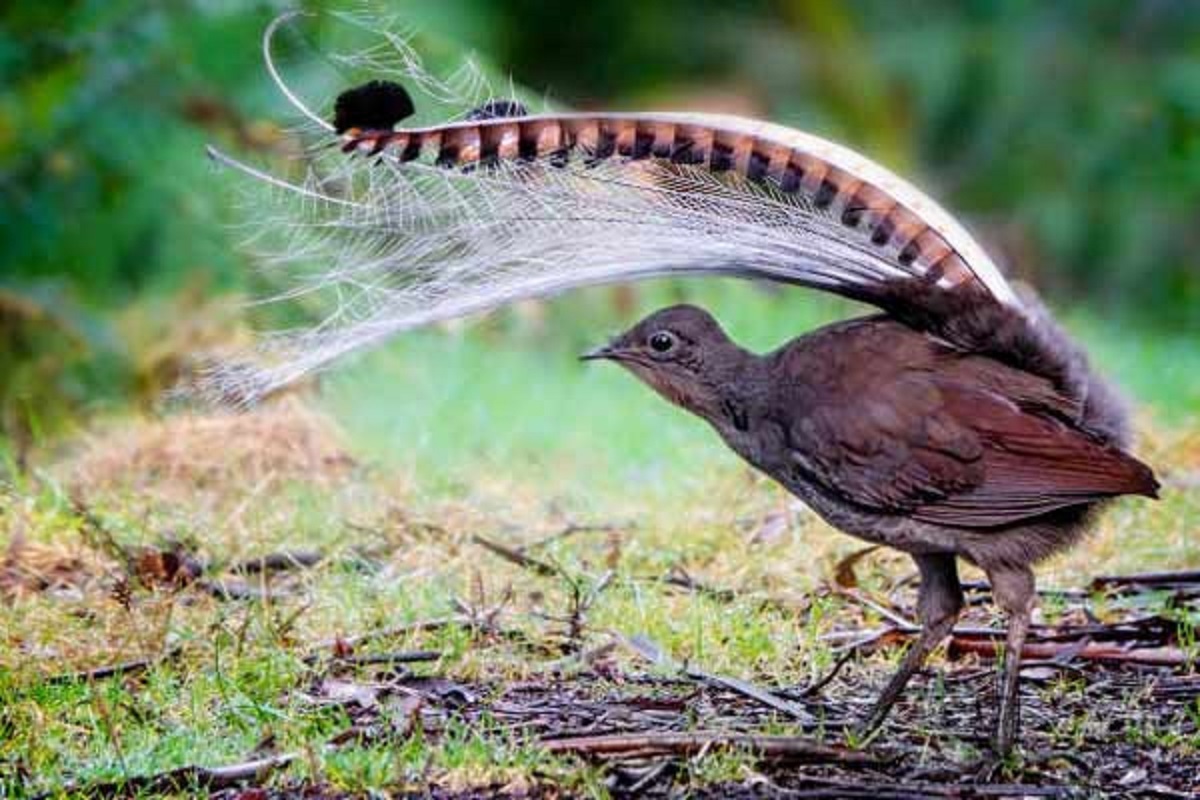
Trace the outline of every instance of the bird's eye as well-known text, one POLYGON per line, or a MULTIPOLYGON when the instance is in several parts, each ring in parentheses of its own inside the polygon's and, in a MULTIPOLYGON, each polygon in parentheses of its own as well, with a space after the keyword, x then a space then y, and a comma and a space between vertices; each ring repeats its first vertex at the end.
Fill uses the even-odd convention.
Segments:
POLYGON ((650 347, 655 351, 659 353, 664 353, 670 350, 674 347, 676 340, 672 334, 664 331, 655 333, 650 337, 649 342, 650 347))

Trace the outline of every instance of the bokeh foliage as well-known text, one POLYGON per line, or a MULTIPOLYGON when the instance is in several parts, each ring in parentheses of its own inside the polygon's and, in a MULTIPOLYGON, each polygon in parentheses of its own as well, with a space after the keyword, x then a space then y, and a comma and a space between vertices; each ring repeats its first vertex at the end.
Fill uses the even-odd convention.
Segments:
MULTIPOLYGON (((763 115, 845 141, 928 184, 973 223, 997 255, 1064 304, 1077 301, 1097 313, 1178 330, 1200 331, 1200 7, 1190 0, 1103 1, 1083 3, 832 0, 608 2, 569 5, 533 0, 446 0, 385 5, 444 43, 461 42, 558 103, 586 106, 702 106, 763 115)), ((85 406, 106 395, 117 399, 148 389, 135 346, 113 320, 118 309, 153 307, 159 298, 210 296, 245 289, 252 272, 236 242, 237 206, 228 200, 230 176, 213 172, 202 153, 205 141, 268 158, 286 148, 288 113, 259 63, 258 35, 283 3, 227 0, 16 0, 0 10, 0 290, 5 293, 0 400, 9 432, 31 409, 85 406)), ((323 64, 315 43, 334 21, 322 16, 287 38, 289 64, 304 89, 305 64, 323 64)), ((198 307, 175 299, 173 308, 185 315, 198 307)))
POLYGON ((1048 3, 1032 1, 848 2, 830 0, 759 3, 692 2, 583 4, 566 24, 527 1, 507 3, 516 13, 494 15, 504 26, 489 52, 534 86, 548 86, 567 99, 669 99, 718 89, 751 96, 763 114, 855 145, 903 171, 919 173, 956 209, 966 213, 1016 273, 1035 276, 1039 284, 1066 296, 1144 308, 1183 324, 1200 322, 1200 10, 1191 1, 1048 3))

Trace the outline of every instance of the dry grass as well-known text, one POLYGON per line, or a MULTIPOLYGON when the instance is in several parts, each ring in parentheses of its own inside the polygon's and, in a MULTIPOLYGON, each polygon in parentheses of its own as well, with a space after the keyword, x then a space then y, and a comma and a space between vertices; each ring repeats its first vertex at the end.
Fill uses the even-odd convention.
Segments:
POLYGON ((247 412, 188 413, 147 422, 142 421, 119 423, 87 438, 81 453, 56 470, 68 487, 90 497, 118 491, 134 491, 155 502, 170 503, 192 501, 200 494, 236 501, 244 496, 248 487, 257 487, 265 483, 302 480, 321 488, 343 480, 355 464, 336 425, 326 416, 311 409, 293 397, 284 401, 247 412))
POLYGON ((0 558, 0 600, 18 603, 21 599, 42 593, 61 595, 87 591, 99 578, 113 569, 114 561, 81 542, 58 542, 51 544, 27 541, 19 529, 20 522, 10 522, 10 538, 5 552, 0 558))

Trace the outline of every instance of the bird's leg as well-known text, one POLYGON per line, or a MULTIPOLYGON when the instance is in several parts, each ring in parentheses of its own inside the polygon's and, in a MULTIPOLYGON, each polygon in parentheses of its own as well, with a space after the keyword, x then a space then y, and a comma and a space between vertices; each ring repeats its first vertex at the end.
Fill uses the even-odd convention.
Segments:
POLYGON ((923 627, 920 634, 906 654, 900 666, 891 678, 868 715, 858 727, 859 735, 869 734, 881 724, 913 675, 923 664, 927 656, 952 629, 963 605, 963 594, 958 578, 954 556, 949 554, 914 555, 921 579, 918 597, 918 615, 923 627))
POLYGON ((989 578, 996 603, 1005 611, 1008 617, 1008 625, 999 696, 999 705, 993 741, 993 747, 1000 756, 1007 755, 1011 750, 1016 740, 1019 720, 1020 706, 1018 687, 1021 655, 1030 623, 1032 610, 1036 596, 1033 572, 1026 567, 989 571, 989 578))

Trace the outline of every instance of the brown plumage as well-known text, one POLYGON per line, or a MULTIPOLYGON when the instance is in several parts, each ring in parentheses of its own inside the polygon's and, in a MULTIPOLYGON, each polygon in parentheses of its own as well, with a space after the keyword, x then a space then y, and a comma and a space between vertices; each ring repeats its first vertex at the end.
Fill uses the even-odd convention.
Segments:
POLYGON ((810 475, 854 503, 889 513, 904 513, 919 521, 976 529, 1008 525, 1063 508, 1123 493, 1145 493, 1153 481, 1144 465, 1075 424, 1079 416, 1078 402, 1056 390, 1049 380, 990 358, 957 349, 884 316, 834 326, 792 343, 771 358, 766 379, 776 388, 771 395, 787 409, 806 409, 802 422, 788 424, 790 448, 807 454, 810 475))
MULTIPOLYGON (((210 382, 214 393, 254 399, 342 356, 403 330, 581 286, 666 276, 739 276, 811 287, 875 305, 884 315, 829 326, 761 357, 734 345, 706 312, 686 306, 660 311, 593 356, 618 360, 664 396, 709 421, 735 451, 800 497, 837 528, 911 553, 921 575, 918 609, 924 628, 866 723, 878 724, 930 649, 949 632, 963 603, 955 558, 970 560, 988 572, 995 599, 1010 617, 996 745, 1009 749, 1016 731, 1017 665, 1035 595, 1031 565, 1074 541, 1106 499, 1124 494, 1155 495, 1157 485, 1149 469, 1128 454, 1127 415, 1035 298, 1018 294, 971 235, 934 200, 884 167, 841 145, 784 126, 720 114, 607 112, 529 115, 520 102, 496 99, 455 110, 452 122, 393 130, 415 107, 398 84, 372 82, 339 97, 332 123, 320 119, 280 86, 304 114, 338 137, 342 148, 313 148, 327 169, 298 186, 212 151, 215 158, 279 189, 294 210, 285 219, 302 255, 285 296, 332 297, 338 304, 321 326, 275 343, 267 364, 216 369, 210 382), (318 255, 330 260, 327 272, 310 269, 318 255)), ((417 67, 415 86, 435 86, 417 67)), ((443 85, 433 100, 455 94, 443 85)))
MULTIPOLYGON (((1044 313, 965 315, 957 320, 958 343, 884 315, 832 324, 760 357, 735 345, 703 309, 681 305, 655 313, 606 346, 584 357, 616 360, 672 402, 706 419, 733 450, 805 501, 832 525, 853 535, 911 553, 922 575, 918 608, 925 629, 864 725, 877 726, 929 650, 950 630, 963 602, 954 560, 961 557, 988 571, 997 601, 1010 615, 1009 652, 1020 652, 1035 594, 1031 564, 1074 542, 1101 501, 1127 493, 1156 497, 1158 485, 1150 469, 1125 451, 1125 413, 1044 313)), ((1006 660, 1003 694, 994 743, 1007 752, 1015 738, 1017 659, 1006 660)))

